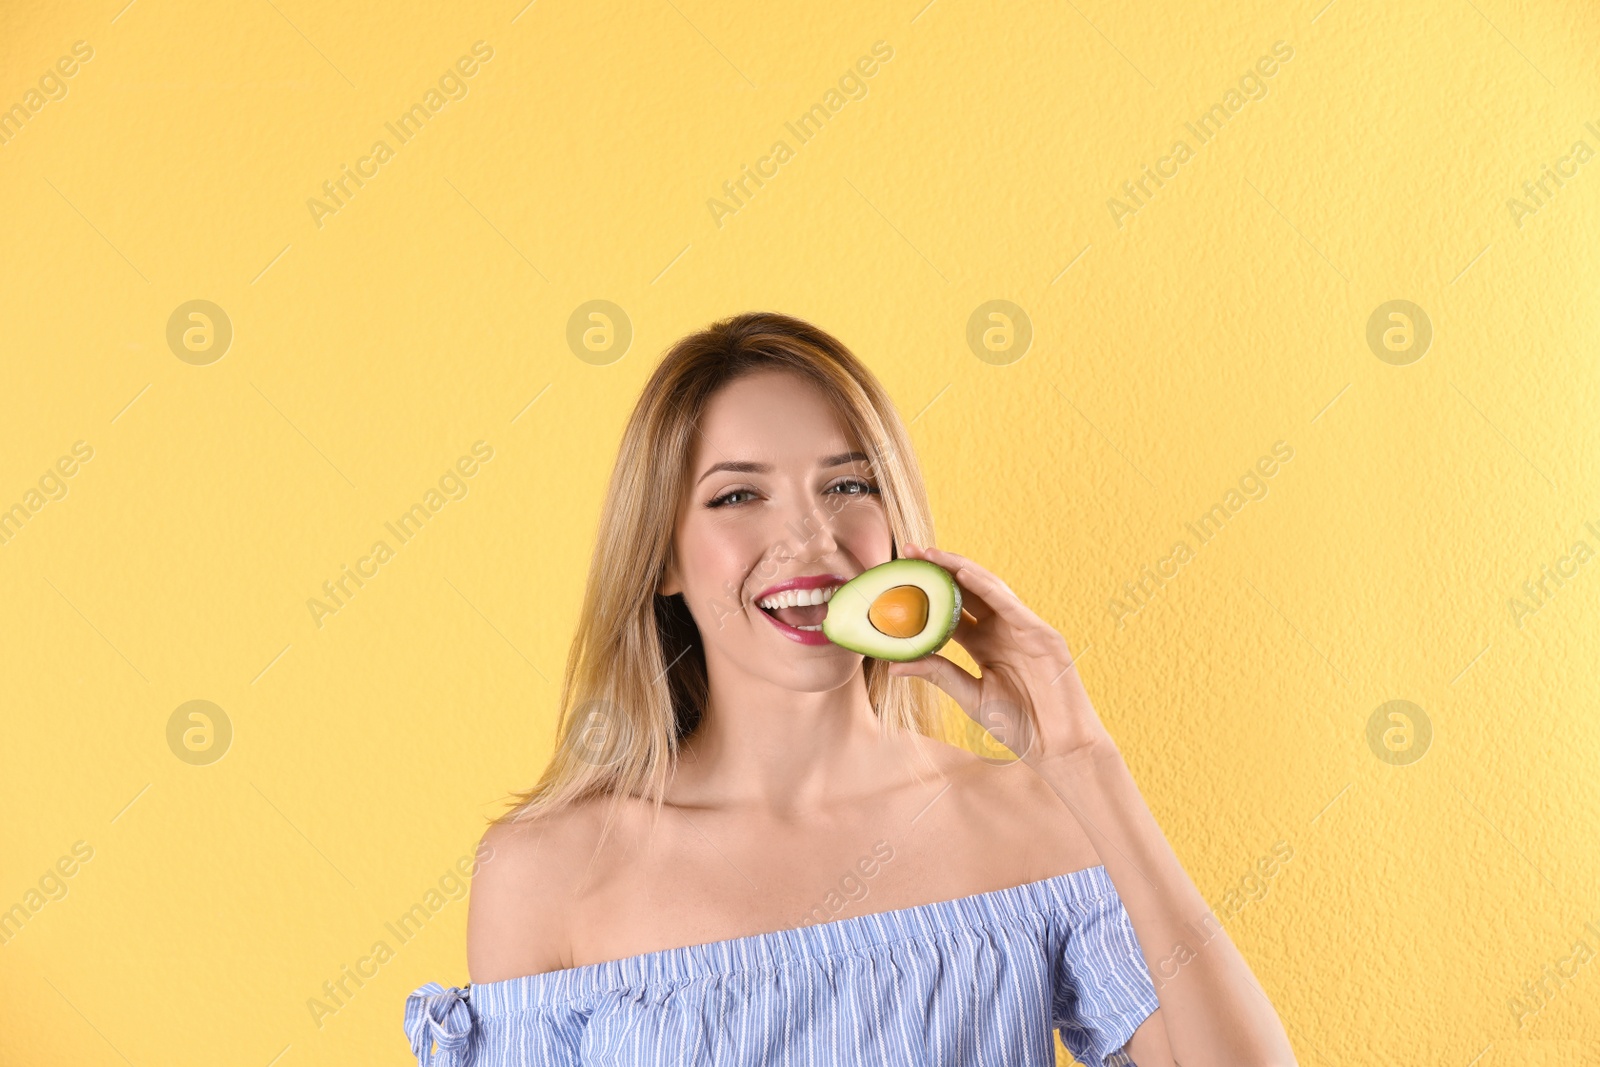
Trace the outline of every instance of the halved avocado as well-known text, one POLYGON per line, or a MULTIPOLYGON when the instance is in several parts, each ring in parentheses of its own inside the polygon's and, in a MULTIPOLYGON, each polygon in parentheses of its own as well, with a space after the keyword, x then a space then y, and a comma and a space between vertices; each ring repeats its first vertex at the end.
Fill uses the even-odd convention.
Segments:
POLYGON ((917 659, 939 650, 950 638, 961 618, 961 590, 951 574, 937 564, 921 559, 897 559, 868 569, 838 589, 828 603, 828 611, 822 623, 822 633, 835 644, 872 658, 901 662, 917 659))

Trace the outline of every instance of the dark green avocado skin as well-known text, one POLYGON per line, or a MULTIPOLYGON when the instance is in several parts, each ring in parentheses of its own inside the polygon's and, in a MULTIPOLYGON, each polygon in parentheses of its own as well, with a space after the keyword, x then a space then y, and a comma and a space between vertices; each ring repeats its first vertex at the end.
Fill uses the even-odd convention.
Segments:
POLYGON ((909 662, 935 653, 947 643, 960 621, 962 601, 960 588, 951 573, 931 561, 916 559, 896 559, 864 571, 840 588, 829 602, 829 610, 822 624, 822 632, 832 643, 871 658, 895 662, 909 662), (930 611, 928 621, 922 633, 912 638, 895 638, 878 632, 867 618, 867 608, 883 589, 906 584, 918 585, 929 595, 930 611))

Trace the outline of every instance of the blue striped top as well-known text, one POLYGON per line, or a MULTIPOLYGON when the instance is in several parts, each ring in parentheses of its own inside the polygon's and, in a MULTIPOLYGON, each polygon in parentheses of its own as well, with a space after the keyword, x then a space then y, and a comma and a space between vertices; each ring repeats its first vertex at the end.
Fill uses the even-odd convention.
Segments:
POLYGON ((561 1067, 597 1063, 629 1067, 744 1067, 881 1067, 885 1064, 937 1064, 955 1067, 1055 1067, 1053 1032, 1086 1067, 1108 1067, 1127 1062, 1119 1050, 1159 1003, 1127 913, 1103 865, 966 897, 450 989, 430 981, 408 995, 403 1026, 421 1067, 561 1067))

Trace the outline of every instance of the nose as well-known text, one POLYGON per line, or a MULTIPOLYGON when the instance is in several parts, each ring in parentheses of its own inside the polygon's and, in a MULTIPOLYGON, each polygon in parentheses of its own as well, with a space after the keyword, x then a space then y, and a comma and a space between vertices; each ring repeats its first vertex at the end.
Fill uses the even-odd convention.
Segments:
POLYGON ((785 520, 783 534, 789 549, 788 554, 800 560, 817 560, 833 554, 838 547, 834 532, 835 517, 829 509, 807 499, 785 520))

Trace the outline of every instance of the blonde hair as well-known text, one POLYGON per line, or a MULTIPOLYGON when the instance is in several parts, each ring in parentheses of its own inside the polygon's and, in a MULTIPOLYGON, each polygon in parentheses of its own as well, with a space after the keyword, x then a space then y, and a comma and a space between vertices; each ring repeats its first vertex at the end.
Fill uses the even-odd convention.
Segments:
MULTIPOLYGON (((894 543, 934 544, 930 509, 908 433, 886 391, 866 366, 833 336, 805 321, 773 312, 751 312, 718 321, 674 344, 649 378, 627 423, 603 504, 584 597, 563 675, 554 752, 539 781, 493 822, 521 821, 547 815, 592 796, 610 795, 614 806, 627 796, 653 798, 657 813, 679 745, 697 726, 709 694, 703 646, 683 596, 657 594, 671 551, 676 512, 688 484, 699 420, 710 397, 729 382, 754 371, 777 369, 799 374, 823 392, 875 472, 894 543)), ((885 661, 864 659, 866 691, 883 732, 909 730, 934 737, 942 732, 936 696, 921 679, 888 676, 885 661)), ((737 593, 729 596, 729 610, 739 610, 737 593)))

